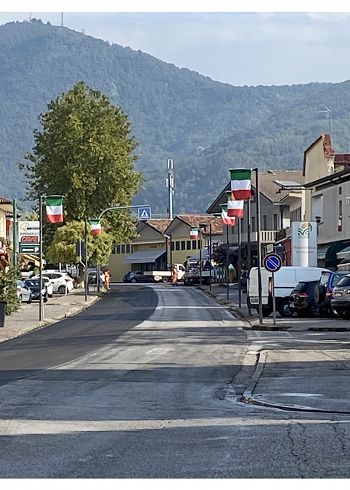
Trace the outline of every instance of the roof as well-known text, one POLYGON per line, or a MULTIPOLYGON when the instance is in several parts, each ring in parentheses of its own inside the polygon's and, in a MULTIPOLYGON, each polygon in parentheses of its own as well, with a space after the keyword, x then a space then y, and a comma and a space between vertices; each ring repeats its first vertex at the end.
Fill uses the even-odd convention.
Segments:
POLYGON ((154 263, 158 257, 159 257, 165 253, 165 249, 154 249, 150 250, 144 250, 135 252, 132 254, 124 258, 124 262, 129 263, 154 263))
POLYGON ((217 217, 218 216, 211 216, 207 214, 203 215, 188 214, 184 215, 178 215, 175 217, 187 224, 191 227, 199 227, 200 223, 208 226, 208 228, 201 233, 205 234, 209 234, 209 226, 211 223, 211 231, 212 235, 219 234, 223 234, 223 225, 222 221, 221 216, 217 217))
POLYGON ((151 219, 149 220, 142 220, 141 222, 146 224, 150 226, 156 230, 157 231, 163 234, 171 222, 173 220, 169 219, 151 219))
MULTIPOLYGON (((281 190, 281 187, 274 181, 292 181, 302 185, 304 182, 304 177, 301 170, 270 170, 263 172, 259 171, 259 183, 260 193, 273 203, 278 203, 284 199, 289 194, 290 190, 281 190)), ((225 203, 227 200, 225 193, 230 190, 230 181, 227 184, 207 210, 208 213, 213 213, 215 208, 219 208, 219 203, 225 203)), ((252 187, 255 191, 255 172, 252 172, 252 187)))

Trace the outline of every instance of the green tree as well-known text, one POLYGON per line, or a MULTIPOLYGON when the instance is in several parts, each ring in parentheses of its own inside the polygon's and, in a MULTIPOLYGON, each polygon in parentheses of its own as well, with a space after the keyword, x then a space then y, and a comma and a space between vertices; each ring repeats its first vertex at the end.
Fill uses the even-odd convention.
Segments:
MULTIPOLYGON (((67 221, 95 218, 106 208, 114 205, 129 206, 141 183, 141 176, 133 167, 138 156, 134 152, 137 145, 131 133, 131 128, 127 117, 120 108, 113 106, 105 95, 88 87, 84 82, 79 82, 70 90, 48 104, 48 111, 39 117, 43 130, 34 130, 35 145, 31 153, 25 155, 25 166, 29 185, 28 194, 29 198, 37 198, 38 194, 54 195, 60 194, 64 195, 64 214, 67 221)), ((120 240, 120 232, 116 227, 123 218, 123 240, 133 237, 133 220, 129 212, 124 212, 119 218, 111 215, 106 215, 104 221, 107 226, 110 221, 109 233, 113 235, 115 240, 120 240)))
MULTIPOLYGON (((85 223, 83 222, 72 221, 58 228, 55 234, 52 242, 47 251, 46 256, 49 261, 55 263, 61 262, 64 263, 75 263, 79 260, 76 254, 76 243, 80 240, 84 240, 85 223)), ((101 234, 94 236, 88 233, 88 258, 90 263, 94 265, 98 264, 107 264, 113 241, 113 236, 103 231, 101 234)), ((90 231, 90 227, 88 227, 88 232, 90 231)))

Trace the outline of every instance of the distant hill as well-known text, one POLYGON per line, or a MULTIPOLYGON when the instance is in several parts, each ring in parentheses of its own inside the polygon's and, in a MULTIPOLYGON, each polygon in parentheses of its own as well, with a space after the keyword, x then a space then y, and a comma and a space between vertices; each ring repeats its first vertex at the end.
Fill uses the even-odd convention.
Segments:
POLYGON ((329 123, 323 110, 325 105, 332 108, 334 134, 337 151, 348 151, 350 124, 350 82, 281 86, 235 87, 214 81, 195 72, 163 62, 147 54, 105 42, 65 28, 50 25, 34 19, 30 22, 13 22, 0 27, 0 169, 1 173, 0 194, 10 198, 24 196, 24 178, 15 165, 33 145, 33 131, 38 125, 37 115, 47 110, 47 104, 80 80, 84 80, 90 87, 100 90, 129 115, 141 156, 137 166, 145 175, 145 185, 135 202, 151 204, 154 213, 166 213, 167 195, 165 184, 167 158, 174 158, 176 187, 175 200, 175 212, 203 212, 228 178, 228 168, 237 166, 267 168, 300 168, 304 149, 322 132, 328 131, 329 123))

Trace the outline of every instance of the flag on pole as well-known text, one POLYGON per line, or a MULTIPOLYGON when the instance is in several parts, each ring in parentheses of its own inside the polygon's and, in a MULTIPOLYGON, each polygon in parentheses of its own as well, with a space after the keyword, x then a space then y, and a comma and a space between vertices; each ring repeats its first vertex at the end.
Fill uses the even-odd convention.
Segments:
POLYGON ((230 169, 231 190, 233 198, 237 200, 242 200, 250 199, 252 195, 251 186, 251 169, 230 169))
POLYGON ((47 221, 51 223, 60 223, 64 221, 63 210, 63 197, 61 196, 47 196, 45 200, 46 202, 46 209, 47 221))
POLYGON ((227 203, 227 213, 228 217, 234 217, 243 218, 244 216, 244 200, 233 200, 229 199, 227 203))
POLYGON ((198 238, 199 232, 198 228, 194 227, 191 227, 190 230, 190 236, 191 240, 196 240, 198 238))
POLYGON ((223 224, 230 226, 234 226, 236 223, 236 218, 234 217, 228 217, 227 212, 227 204, 221 204, 221 216, 223 224))
POLYGON ((94 236, 99 234, 102 232, 101 221, 97 219, 95 220, 89 220, 90 228, 90 234, 94 236))

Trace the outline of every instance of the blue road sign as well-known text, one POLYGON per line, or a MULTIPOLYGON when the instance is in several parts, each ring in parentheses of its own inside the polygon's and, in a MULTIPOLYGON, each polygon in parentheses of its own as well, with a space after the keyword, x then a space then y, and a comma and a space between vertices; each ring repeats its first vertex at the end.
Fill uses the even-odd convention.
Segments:
POLYGON ((276 254, 272 253, 267 255, 266 255, 264 259, 264 267, 270 272, 276 272, 281 268, 282 264, 282 260, 280 256, 276 254))
POLYGON ((142 206, 138 208, 138 219, 141 220, 147 220, 151 219, 151 207, 149 206, 142 206))

